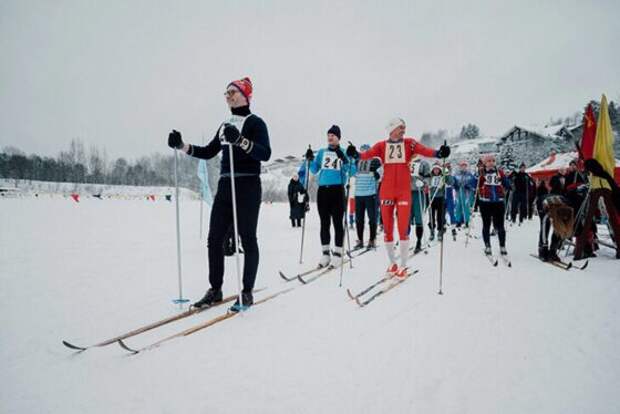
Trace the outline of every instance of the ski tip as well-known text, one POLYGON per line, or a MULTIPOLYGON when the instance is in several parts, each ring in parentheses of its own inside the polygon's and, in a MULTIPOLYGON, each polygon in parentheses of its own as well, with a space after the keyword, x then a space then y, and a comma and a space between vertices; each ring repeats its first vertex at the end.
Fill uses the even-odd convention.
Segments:
POLYGON ((290 278, 289 278, 285 275, 284 274, 282 271, 279 271, 279 274, 281 278, 288 282, 289 281, 294 280, 290 278))
POLYGON ((582 270, 586 269, 589 263, 589 259, 588 261, 587 259, 583 266, 582 265, 580 269, 582 270))
POLYGON ((299 275, 298 274, 297 279, 303 284, 307 284, 307 282, 299 275))
POLYGON ((347 293, 349 297, 351 300, 355 300, 355 296, 352 294, 351 290, 347 288, 347 293))
POLYGON ((62 344, 65 346, 70 349, 75 350, 79 352, 83 352, 83 351, 87 350, 87 348, 74 345, 63 339, 62 344))
POLYGON ((120 347, 133 354, 136 354, 140 352, 137 350, 135 350, 126 345, 124 341, 121 339, 120 339, 116 342, 118 343, 120 347))

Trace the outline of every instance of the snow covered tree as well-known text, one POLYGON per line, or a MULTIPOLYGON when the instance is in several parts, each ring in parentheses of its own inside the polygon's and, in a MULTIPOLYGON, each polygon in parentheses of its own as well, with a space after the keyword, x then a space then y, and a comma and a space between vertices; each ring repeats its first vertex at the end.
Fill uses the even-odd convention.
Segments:
POLYGON ((468 124, 463 126, 460 132, 459 136, 460 140, 473 139, 478 138, 480 135, 480 130, 478 126, 474 124, 468 124))

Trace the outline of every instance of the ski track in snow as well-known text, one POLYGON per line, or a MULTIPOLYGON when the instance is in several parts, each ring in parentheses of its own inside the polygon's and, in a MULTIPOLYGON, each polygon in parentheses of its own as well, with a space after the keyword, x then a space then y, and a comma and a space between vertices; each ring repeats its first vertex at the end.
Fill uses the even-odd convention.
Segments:
MULTIPOLYGON (((528 255, 536 250, 538 220, 508 229, 508 247, 514 267, 491 267, 482 254, 481 240, 472 240, 465 249, 463 231, 455 243, 447 236, 444 247, 444 296, 438 296, 439 245, 409 261, 420 272, 362 310, 346 296, 347 286, 356 292, 378 279, 386 266, 384 247, 354 260, 354 270, 345 269, 343 288, 338 288, 338 269, 306 286, 283 282, 276 271, 282 270, 291 275, 316 264, 320 254, 316 205, 309 214, 304 265, 298 265, 300 229, 290 229, 287 204, 262 205, 259 229, 261 260, 256 287, 269 287, 255 299, 292 285, 297 288, 238 317, 132 357, 115 344, 75 354, 61 345, 62 338, 79 345, 92 344, 180 311, 170 301, 177 296, 176 252, 174 203, 86 199, 77 204, 65 199, 43 197, 0 200, 0 360, 3 372, 0 382, 0 412, 152 413, 201 412, 314 413, 318 412, 397 413, 601 413, 620 412, 620 357, 617 351, 620 344, 620 262, 612 259, 613 251, 604 248, 585 271, 566 271, 543 264, 528 255)), ((199 238, 199 202, 184 201, 181 207, 184 295, 195 301, 207 288, 206 241, 199 238)), ((130 346, 140 347, 222 313, 225 308, 216 308, 126 340, 130 346)), ((224 295, 236 291, 234 259, 228 258, 224 295)), ((475 235, 480 226, 476 217, 475 235)))

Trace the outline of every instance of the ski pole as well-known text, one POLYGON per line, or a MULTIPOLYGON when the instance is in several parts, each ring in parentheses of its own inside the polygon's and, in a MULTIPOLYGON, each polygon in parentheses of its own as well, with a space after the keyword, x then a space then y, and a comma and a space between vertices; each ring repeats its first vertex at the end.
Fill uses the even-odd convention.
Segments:
POLYGON ((178 176, 178 151, 175 147, 174 152, 174 170, 175 188, 176 210, 176 225, 177 247, 177 257, 178 277, 179 297, 173 301, 173 303, 180 304, 185 303, 189 301, 189 299, 183 298, 182 289, 182 275, 181 252, 180 225, 179 191, 178 176))
POLYGON ((238 225, 237 210, 236 197, 234 168, 233 145, 227 142, 229 149, 230 174, 231 184, 232 197, 233 211, 233 222, 235 246, 235 257, 237 274, 238 290, 238 298, 240 306, 242 307, 242 292, 241 275, 240 258, 238 232, 238 225))
MULTIPOLYGON (((302 264, 303 262, 303 252, 304 246, 305 230, 307 218, 307 213, 305 210, 305 204, 304 206, 304 215, 303 219, 302 232, 300 252, 300 256, 299 263, 302 264)), ((308 204, 309 202, 309 196, 308 192, 310 176, 309 167, 309 161, 307 158, 306 162, 305 177, 305 183, 306 197, 308 197, 308 204)), ((309 144, 308 148, 311 149, 311 147, 309 144)))
MULTIPOLYGON (((439 289, 438 293, 439 295, 443 295, 442 287, 443 277, 443 259, 444 243, 444 239, 443 235, 442 235, 440 243, 440 272, 439 289)), ((445 186, 445 175, 446 177, 445 170, 445 158, 443 158, 442 165, 442 186, 445 186)), ((448 144, 446 143, 448 142, 444 141, 444 145, 448 144)), ((445 218, 445 212, 444 214, 444 220, 445 218)))
MULTIPOLYGON (((346 182, 346 186, 344 190, 344 212, 343 223, 347 238, 348 244, 348 248, 350 251, 350 244, 348 228, 347 221, 347 213, 348 195, 349 177, 345 180, 344 177, 343 170, 341 170, 341 175, 342 181, 346 182)), ((339 287, 342 287, 343 274, 344 268, 344 259, 345 253, 349 257, 351 269, 352 267, 352 257, 349 256, 350 255, 349 251, 344 248, 344 239, 343 241, 343 249, 341 257, 340 276, 339 283, 339 287)))

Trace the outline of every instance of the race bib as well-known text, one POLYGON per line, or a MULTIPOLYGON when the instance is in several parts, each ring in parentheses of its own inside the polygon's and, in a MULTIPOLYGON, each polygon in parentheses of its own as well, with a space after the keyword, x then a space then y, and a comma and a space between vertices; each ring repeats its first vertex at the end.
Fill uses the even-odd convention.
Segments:
POLYGON ((404 142, 400 142, 396 143, 387 142, 385 149, 386 153, 385 154, 385 163, 389 164, 406 163, 405 150, 405 146, 404 142))
POLYGON ((437 187, 441 185, 442 176, 434 176, 432 177, 431 178, 431 187, 437 187))
POLYGON ((485 174, 485 184, 489 185, 496 186, 500 185, 500 178, 497 173, 493 173, 489 174, 485 174))
POLYGON ((305 195, 301 193, 298 193, 297 198, 298 203, 303 203, 305 199, 305 195))
POLYGON ((341 170, 341 161, 338 157, 334 151, 325 151, 323 154, 322 164, 321 165, 321 169, 326 170, 341 170))

